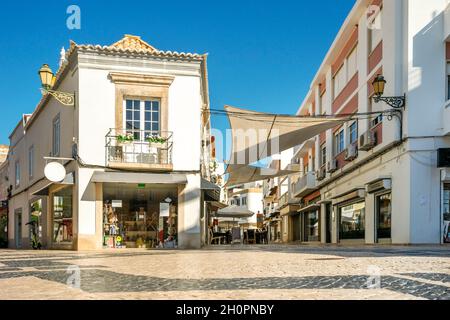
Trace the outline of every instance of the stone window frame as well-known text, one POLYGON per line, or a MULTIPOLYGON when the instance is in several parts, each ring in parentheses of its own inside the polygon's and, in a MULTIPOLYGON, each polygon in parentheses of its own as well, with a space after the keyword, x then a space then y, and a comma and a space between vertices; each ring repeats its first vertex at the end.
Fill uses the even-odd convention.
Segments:
POLYGON ((143 74, 127 73, 111 72, 109 75, 110 80, 115 84, 115 130, 123 130, 124 116, 123 101, 127 99, 139 99, 141 100, 156 99, 160 100, 160 131, 168 131, 168 109, 169 89, 175 78, 174 76, 161 75, 143 74))

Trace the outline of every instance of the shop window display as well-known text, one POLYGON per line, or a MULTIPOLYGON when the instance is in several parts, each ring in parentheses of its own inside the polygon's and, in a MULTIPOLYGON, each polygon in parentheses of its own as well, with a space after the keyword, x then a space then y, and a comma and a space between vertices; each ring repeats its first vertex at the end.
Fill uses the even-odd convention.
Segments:
POLYGON ((73 240, 73 222, 72 199, 72 187, 67 187, 53 194, 53 242, 57 244, 62 243, 71 243, 73 240))
POLYGON ((391 194, 386 194, 377 197, 377 215, 378 213, 377 220, 377 238, 380 239, 387 238, 391 238, 391 194))
POLYGON ((109 248, 175 248, 177 245, 177 205, 173 202, 169 203, 164 200, 166 198, 157 199, 147 196, 153 191, 145 190, 140 190, 137 194, 133 194, 125 196, 119 196, 119 192, 109 196, 122 199, 120 200, 105 199, 103 208, 104 234, 104 247, 109 248), (149 201, 144 198, 151 198, 149 201))
POLYGON ((340 224, 339 233, 340 239, 365 239, 365 202, 360 202, 353 204, 347 205, 339 208, 340 224))

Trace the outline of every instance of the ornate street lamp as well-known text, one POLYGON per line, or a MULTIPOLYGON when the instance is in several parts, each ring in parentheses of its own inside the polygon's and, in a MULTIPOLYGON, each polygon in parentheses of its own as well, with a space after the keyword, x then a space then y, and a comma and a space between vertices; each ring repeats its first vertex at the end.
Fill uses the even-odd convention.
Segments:
POLYGON ((375 103, 382 101, 389 105, 390 106, 395 109, 403 109, 405 108, 406 100, 406 95, 401 96, 389 97, 383 97, 386 81, 382 75, 378 74, 373 81, 374 96, 373 98, 375 103))
POLYGON ((41 91, 43 95, 49 94, 62 104, 66 106, 75 106, 75 93, 70 93, 52 90, 55 84, 56 78, 52 71, 48 65, 49 64, 44 64, 40 69, 38 73, 40 77, 42 88, 41 86, 41 91))

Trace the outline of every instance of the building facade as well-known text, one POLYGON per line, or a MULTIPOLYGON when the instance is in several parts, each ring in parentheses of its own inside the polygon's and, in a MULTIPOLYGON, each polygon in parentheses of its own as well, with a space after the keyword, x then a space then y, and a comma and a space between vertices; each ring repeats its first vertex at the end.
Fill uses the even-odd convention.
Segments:
POLYGON ((336 115, 367 114, 336 128, 327 131, 295 148, 292 162, 300 165, 301 171, 298 176, 289 177, 291 193, 299 203, 299 218, 291 218, 302 242, 319 241, 323 243, 362 244, 386 243, 399 244, 438 244, 448 241, 450 171, 447 151, 450 146, 449 70, 450 48, 450 11, 446 0, 423 1, 419 0, 358 0, 346 19, 311 84, 311 88, 298 111, 298 115, 336 115), (383 75, 387 82, 383 96, 406 96, 406 105, 401 118, 375 113, 392 109, 384 102, 375 103, 372 82, 377 75, 383 75), (446 160, 438 164, 438 158, 446 160))
MULTIPOLYGON (((248 218, 241 218, 239 223, 247 227, 258 227, 258 218, 262 218, 263 212, 263 183, 258 181, 259 182, 246 183, 242 185, 233 186, 227 189, 227 197, 229 206, 236 206, 250 211, 254 213, 254 215, 248 218)), ((260 220, 261 223, 264 220, 260 220)))
POLYGON ((8 241, 8 232, 7 228, 8 224, 8 197, 10 189, 9 176, 8 169, 9 169, 7 157, 9 148, 8 146, 0 145, 0 247, 7 247, 8 241))
POLYGON ((203 189, 210 177, 210 138, 209 100, 206 55, 160 51, 136 36, 126 35, 123 39, 109 46, 71 44, 70 48, 62 57, 53 90, 75 93, 75 106, 65 106, 48 94, 44 96, 33 113, 24 117, 10 136, 9 179, 13 188, 9 208, 9 247, 29 248, 32 235, 29 222, 37 224, 37 235, 45 248, 87 250, 108 247, 130 248, 139 247, 161 247, 200 248, 204 235, 201 223, 208 198, 203 189), (67 176, 60 182, 50 182, 43 173, 47 163, 55 161, 63 163, 67 176))

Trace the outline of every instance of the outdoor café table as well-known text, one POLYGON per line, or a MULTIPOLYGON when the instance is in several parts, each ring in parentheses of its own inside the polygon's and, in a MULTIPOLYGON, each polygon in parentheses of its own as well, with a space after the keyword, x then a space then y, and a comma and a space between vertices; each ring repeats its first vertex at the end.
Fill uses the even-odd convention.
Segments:
POLYGON ((226 233, 222 232, 214 232, 213 235, 214 238, 220 238, 219 243, 217 244, 225 243, 226 241, 226 233))

